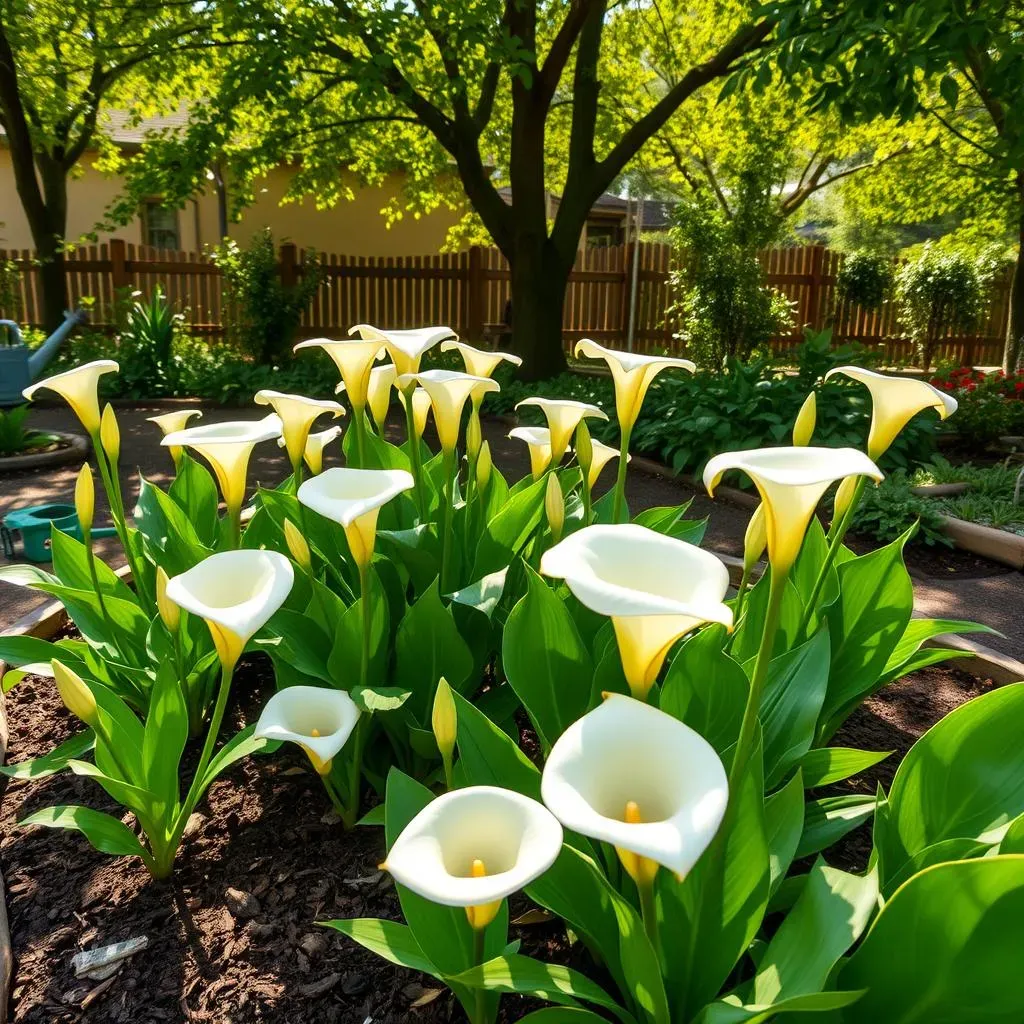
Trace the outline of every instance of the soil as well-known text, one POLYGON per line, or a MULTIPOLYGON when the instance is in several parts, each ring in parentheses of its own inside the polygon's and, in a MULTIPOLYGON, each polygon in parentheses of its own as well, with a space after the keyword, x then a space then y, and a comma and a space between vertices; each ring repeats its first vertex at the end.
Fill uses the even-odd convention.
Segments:
MULTIPOLYGON (((904 549, 904 561, 911 576, 938 579, 960 578, 967 579, 985 579, 1013 573, 1014 569, 960 548, 910 543, 904 549)), ((879 547, 877 540, 862 538, 856 535, 849 535, 847 543, 857 554, 864 554, 879 547)))

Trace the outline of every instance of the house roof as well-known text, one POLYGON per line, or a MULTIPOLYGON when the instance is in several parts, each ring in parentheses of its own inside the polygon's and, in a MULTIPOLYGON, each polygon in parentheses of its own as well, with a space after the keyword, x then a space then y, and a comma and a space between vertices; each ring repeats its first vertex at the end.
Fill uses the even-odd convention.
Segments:
MULTIPOLYGON (((655 231, 669 228, 673 203, 656 199, 643 199, 642 203, 643 209, 642 223, 645 230, 655 231)), ((635 201, 607 192, 599 197, 591 208, 591 215, 604 216, 616 219, 624 219, 627 213, 627 201, 631 212, 635 207, 635 201)), ((497 190, 506 203, 512 204, 512 189, 506 185, 497 190)), ((557 204, 560 197, 552 195, 553 201, 557 204)))
POLYGON ((129 146, 140 145, 145 141, 148 134, 172 129, 179 130, 187 127, 188 119, 188 110, 183 106, 176 111, 170 113, 138 119, 128 111, 109 109, 103 111, 101 123, 104 130, 115 143, 129 146))

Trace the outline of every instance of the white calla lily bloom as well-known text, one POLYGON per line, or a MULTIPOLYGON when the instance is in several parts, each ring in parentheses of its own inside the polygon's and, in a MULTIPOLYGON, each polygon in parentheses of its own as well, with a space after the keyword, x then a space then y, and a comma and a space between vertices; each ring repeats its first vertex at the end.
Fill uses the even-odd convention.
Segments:
MULTIPOLYGON (((373 367, 370 372, 367 396, 368 405, 379 434, 383 435, 390 404, 391 390, 397 378, 397 372, 393 363, 388 363, 373 367)), ((335 394, 345 391, 344 381, 335 388, 335 394)))
POLYGON ((671 368, 684 369, 692 373, 697 369, 692 361, 680 358, 655 356, 609 349, 589 339, 582 339, 576 343, 574 353, 578 359, 581 355, 591 359, 603 359, 607 364, 612 375, 615 391, 618 420, 622 433, 629 433, 637 419, 646 394, 655 377, 662 371, 671 368))
POLYGON ((444 339, 458 338, 455 332, 445 326, 434 326, 412 329, 384 330, 368 324, 359 324, 350 328, 349 335, 359 334, 361 338, 370 341, 376 341, 384 345, 395 367, 399 377, 418 373, 421 359, 424 354, 444 339))
POLYGON ((442 450, 448 453, 454 452, 457 446, 462 413, 466 403, 475 390, 482 389, 482 393, 500 391, 500 385, 491 379, 454 371, 434 369, 398 378, 398 386, 405 392, 415 381, 429 394, 438 436, 442 450))
POLYGON ((254 737, 296 743, 304 750, 318 773, 324 776, 330 772, 333 758, 338 754, 350 737, 360 717, 360 710, 347 692, 323 687, 298 685, 288 687, 274 694, 262 710, 254 731, 254 737))
POLYGON ((300 484, 297 494, 299 502, 343 527, 353 557, 361 570, 370 564, 375 544, 376 526, 380 508, 402 492, 414 487, 414 478, 405 470, 370 470, 346 468, 332 468, 300 484))
POLYGON ((539 397, 530 397, 517 403, 516 409, 526 406, 535 406, 541 409, 545 416, 550 433, 552 453, 551 464, 556 467, 561 461, 568 447, 573 434, 581 420, 587 418, 609 419, 607 414, 597 406, 572 400, 550 399, 539 397))
POLYGON ((726 470, 735 469, 747 473, 759 492, 764 510, 769 561, 775 571, 787 572, 799 553, 808 525, 823 494, 834 483, 853 476, 866 476, 879 483, 885 476, 867 455, 853 448, 832 448, 805 446, 754 449, 720 454, 708 461, 702 480, 711 496, 726 470))
MULTIPOLYGON (((337 425, 318 432, 311 432, 307 437, 303 454, 304 461, 310 473, 316 475, 322 472, 324 451, 327 446, 342 435, 342 427, 337 425)), ((282 436, 277 442, 280 448, 285 448, 285 440, 282 436)))
POLYGON ((319 348, 326 352, 334 362, 342 378, 349 401, 356 416, 361 416, 367 404, 370 373, 374 363, 380 356, 383 350, 379 340, 344 339, 336 340, 324 338, 315 338, 295 344, 293 351, 297 352, 306 349, 319 348))
POLYGON ((185 572, 169 579, 165 592, 166 598, 187 611, 205 619, 222 663, 227 669, 233 667, 249 639, 260 629, 283 604, 292 588, 294 573, 291 561, 278 551, 242 549, 215 553, 185 572))
POLYGON ((230 516, 239 516, 244 499, 248 466, 251 453, 257 443, 278 438, 282 435, 282 424, 279 417, 272 413, 258 421, 235 421, 188 428, 165 435, 160 443, 167 447, 187 447, 197 452, 209 463, 217 478, 230 516))
POLYGON ((313 399, 308 397, 264 389, 256 393, 254 400, 258 405, 269 405, 280 418, 282 425, 282 438, 289 460, 293 467, 297 466, 302 460, 313 423, 323 414, 330 413, 333 419, 343 415, 346 410, 335 401, 313 399))
MULTIPOLYGON (((176 432, 185 429, 193 417, 202 418, 202 411, 198 409, 181 409, 151 417, 147 417, 147 421, 155 424, 161 431, 163 435, 176 432)), ((181 446, 170 446, 169 451, 176 468, 180 461, 182 450, 181 446)))
POLYGON ((70 370, 56 374, 34 383, 23 390, 22 394, 27 401, 31 401, 39 390, 51 390, 65 400, 79 419, 88 434, 93 437, 99 432, 101 418, 98 391, 100 377, 108 373, 118 372, 120 366, 115 360, 103 359, 89 362, 70 370))
POLYGON ((543 770, 541 792, 545 804, 566 828, 615 846, 627 870, 640 884, 653 882, 651 863, 662 866, 685 878, 712 841, 722 821, 728 802, 728 781, 726 771, 713 747, 698 733, 675 718, 643 702, 618 694, 609 694, 601 704, 571 725, 555 742, 543 770))
POLYGON ((538 480, 544 474, 551 462, 551 439, 550 430, 546 427, 520 426, 512 429, 508 434, 509 438, 523 441, 528 447, 531 466, 531 473, 534 480, 538 480))
POLYGON ((466 373, 480 377, 491 377, 502 361, 507 362, 517 367, 522 364, 522 359, 514 354, 491 350, 483 350, 457 340, 449 340, 442 342, 440 351, 458 351, 463 358, 466 373))
MULTIPOLYGON (((605 466, 614 458, 620 456, 620 450, 603 443, 595 439, 591 439, 592 459, 588 474, 587 487, 592 490, 605 466)), ((627 454, 627 464, 632 461, 632 455, 627 454)))
POLYGON ((540 803, 516 792, 489 786, 474 786, 448 792, 432 801, 412 819, 394 842, 382 867, 390 872, 396 881, 424 898, 441 905, 466 908, 471 925, 476 928, 486 927, 497 914, 502 900, 533 882, 553 864, 562 847, 563 829, 554 815, 540 803))
POLYGON ((405 408, 411 401, 413 430, 417 441, 422 439, 432 407, 430 395, 424 388, 418 386, 411 393, 411 397, 405 390, 398 390, 399 400, 405 408))
POLYGON ((867 446, 868 456, 876 461, 887 450, 903 428, 917 413, 929 408, 935 408, 943 421, 957 411, 958 404, 955 398, 923 380, 899 375, 888 375, 854 366, 834 367, 825 374, 825 380, 836 374, 842 374, 863 384, 868 388, 872 399, 872 415, 867 446))
POLYGON ((728 571, 718 557, 693 545, 636 524, 593 525, 577 531, 544 553, 540 563, 541 574, 563 579, 576 598, 593 611, 611 617, 626 679, 634 696, 645 700, 673 644, 686 633, 709 621, 732 627, 733 614, 724 601, 729 585, 728 571))

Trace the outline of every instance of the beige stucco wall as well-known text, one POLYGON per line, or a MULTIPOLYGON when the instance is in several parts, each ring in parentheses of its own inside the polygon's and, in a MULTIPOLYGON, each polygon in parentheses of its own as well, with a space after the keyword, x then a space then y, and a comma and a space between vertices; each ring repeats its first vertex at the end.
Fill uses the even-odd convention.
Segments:
MULTIPOLYGON (((380 187, 359 189, 351 177, 346 182, 356 195, 352 201, 341 201, 331 210, 318 210, 312 200, 281 205, 291 174, 287 168, 277 168, 258 186, 256 202, 246 210, 240 222, 229 226, 229 235, 243 243, 262 227, 270 227, 278 241, 286 240, 324 252, 351 255, 396 256, 438 253, 449 228, 460 218, 458 213, 443 209, 417 219, 407 214, 389 229, 380 212, 401 187, 400 175, 394 174, 380 187)), ((78 175, 69 182, 69 211, 68 238, 72 241, 91 231, 120 190, 120 180, 100 173, 87 158, 78 175)), ((9 150, 0 144, 0 249, 32 249, 32 238, 16 190, 9 150)), ((178 211, 181 248, 196 252, 217 242, 217 203, 211 191, 178 211)), ((113 233, 128 242, 141 243, 141 223, 138 219, 113 233)), ((111 236, 100 233, 100 242, 111 236)))

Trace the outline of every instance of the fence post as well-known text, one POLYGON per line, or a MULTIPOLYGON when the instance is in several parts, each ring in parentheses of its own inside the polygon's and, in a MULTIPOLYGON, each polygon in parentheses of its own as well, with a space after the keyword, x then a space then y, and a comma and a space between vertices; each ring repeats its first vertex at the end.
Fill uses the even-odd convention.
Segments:
POLYGON ((635 243, 628 243, 623 246, 623 256, 621 282, 619 320, 620 324, 620 344, 625 344, 629 329, 630 301, 631 290, 630 285, 630 275, 632 266, 635 259, 635 243))
POLYGON ((812 248, 809 294, 809 303, 808 312, 811 329, 817 332, 823 329, 823 319, 821 315, 821 297, 823 277, 824 246, 816 245, 812 248))
POLYGON ((469 264, 466 284, 467 290, 467 312, 466 335, 472 344, 478 344, 482 341, 484 329, 484 283, 482 259, 482 252, 480 246, 472 246, 469 251, 469 264))
POLYGON ((295 286, 298 282, 298 254, 296 245, 291 242, 283 242, 279 248, 279 264, 278 268, 279 276, 282 286, 287 289, 295 286))
POLYGON ((126 245, 123 239, 113 237, 109 244, 112 292, 116 293, 118 289, 129 287, 131 283, 127 270, 126 245))

